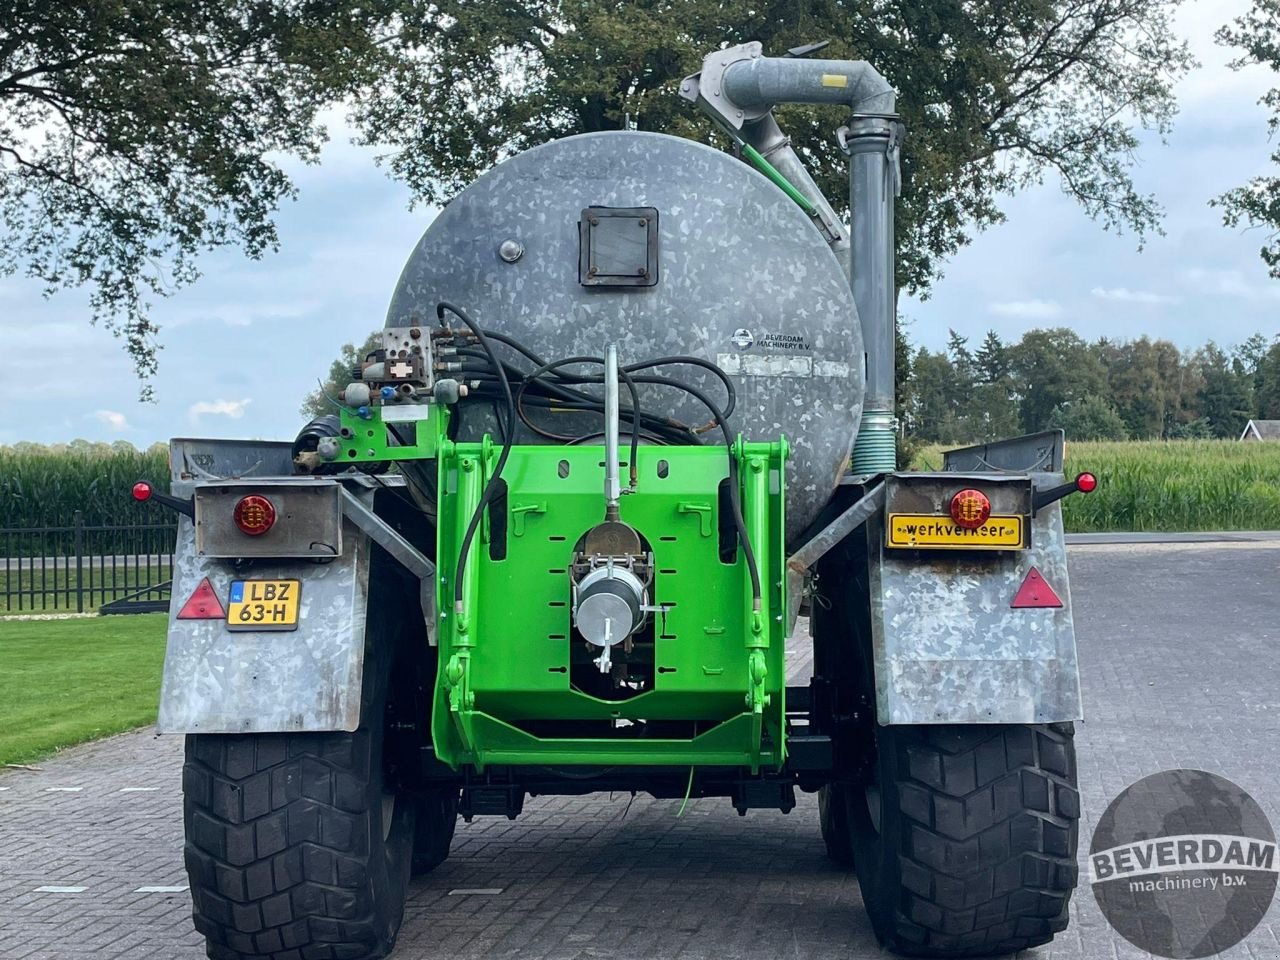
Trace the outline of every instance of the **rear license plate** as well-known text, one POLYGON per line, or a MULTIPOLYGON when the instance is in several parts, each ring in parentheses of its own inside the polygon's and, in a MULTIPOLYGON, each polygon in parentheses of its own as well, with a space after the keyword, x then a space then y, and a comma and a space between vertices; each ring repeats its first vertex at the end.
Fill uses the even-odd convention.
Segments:
POLYGON ((888 519, 886 544, 890 547, 924 549, 1018 549, 1024 546, 1024 518, 1018 515, 1004 516, 991 516, 981 527, 970 529, 961 527, 945 516, 902 514, 891 514, 888 519))
POLYGON ((231 581, 226 623, 230 630, 295 630, 298 623, 300 588, 300 581, 295 579, 281 580, 251 579, 231 581))

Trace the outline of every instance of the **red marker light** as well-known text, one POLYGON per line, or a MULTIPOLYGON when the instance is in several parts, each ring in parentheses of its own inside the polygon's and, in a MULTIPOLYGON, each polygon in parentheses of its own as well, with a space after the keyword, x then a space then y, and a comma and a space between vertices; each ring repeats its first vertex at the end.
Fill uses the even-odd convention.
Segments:
POLYGON ((1078 490, 1083 493, 1092 493, 1097 487, 1098 482, 1095 475, 1089 472, 1085 472, 1078 475, 1076 479, 1076 485, 1078 490))
POLYGON ((952 520, 959 526, 965 529, 978 529, 990 518, 991 508, 990 500, 981 492, 975 489, 964 489, 953 496, 949 510, 952 520))
POLYGON ((259 536, 268 532, 273 526, 276 520, 276 512, 274 506, 267 498, 257 495, 250 495, 241 499, 234 509, 233 519, 238 528, 245 534, 251 536, 259 536))
POLYGON ((144 502, 150 499, 152 495, 152 488, 150 484, 144 481, 139 481, 132 486, 132 495, 135 500, 139 502, 144 502))

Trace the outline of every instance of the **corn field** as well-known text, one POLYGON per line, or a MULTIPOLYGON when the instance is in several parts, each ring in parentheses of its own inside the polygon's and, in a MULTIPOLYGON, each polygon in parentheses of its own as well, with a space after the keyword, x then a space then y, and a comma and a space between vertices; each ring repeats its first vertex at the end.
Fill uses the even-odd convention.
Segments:
POLYGON ((167 454, 161 445, 141 452, 128 444, 90 444, 78 441, 74 444, 43 447, 32 443, 0 448, 0 528, 29 527, 58 527, 71 525, 76 512, 81 511, 83 523, 90 525, 112 525, 155 522, 170 519, 134 502, 129 492, 137 480, 151 480, 159 489, 168 490, 167 454))
MULTIPOLYGON (((1100 484, 1094 493, 1070 495, 1063 501, 1064 521, 1069 532, 1149 531, 1280 530, 1280 444, 1239 442, 1228 440, 1188 441, 1068 442, 1065 467, 1068 477, 1086 471, 1096 474, 1100 484)), ((940 469, 942 447, 929 447, 920 454, 915 465, 918 469, 940 469)))
MULTIPOLYGON (((1074 532, 1280 529, 1280 444, 1201 440, 1194 441, 1070 442, 1067 449, 1067 474, 1089 471, 1100 477, 1099 489, 1090 495, 1074 495, 1063 501, 1067 529, 1074 532)), ((162 446, 140 452, 126 444, 43 447, 26 443, 17 447, 0 447, 0 527, 70 526, 78 509, 88 525, 147 523, 170 519, 133 502, 128 492, 135 480, 146 479, 167 490, 167 458, 162 446)), ((942 447, 923 449, 914 466, 920 469, 940 469, 942 447)))

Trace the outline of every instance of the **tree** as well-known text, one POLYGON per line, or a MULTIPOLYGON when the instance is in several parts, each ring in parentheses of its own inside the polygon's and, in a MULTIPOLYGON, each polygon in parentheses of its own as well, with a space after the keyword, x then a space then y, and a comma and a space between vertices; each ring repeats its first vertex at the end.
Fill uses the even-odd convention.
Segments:
MULTIPOLYGON (((1280 176, 1272 173, 1254 177, 1246 184, 1229 191, 1212 202, 1223 210, 1224 223, 1234 229, 1242 224, 1266 229, 1269 233, 1259 253, 1274 278, 1280 278, 1280 176)), ((1236 69, 1259 64, 1280 72, 1280 0, 1256 0, 1250 10, 1219 30, 1216 37, 1219 43, 1238 48, 1242 54, 1230 65, 1236 69)), ((1268 91, 1259 102, 1272 112, 1267 125, 1272 138, 1280 131, 1280 86, 1268 91)), ((1269 156, 1272 164, 1280 164, 1280 147, 1269 156)))
POLYGON ((1049 427, 1063 429, 1067 440, 1110 440, 1115 441, 1128 439, 1129 434, 1123 420, 1113 404, 1102 396, 1090 395, 1063 404, 1054 411, 1049 420, 1049 427))
POLYGON ((382 346, 381 331, 375 331, 359 346, 352 343, 343 344, 338 357, 331 365, 327 377, 304 400, 299 410, 304 417, 314 417, 322 414, 335 412, 339 393, 354 380, 353 368, 370 353, 382 346))
POLYGON ((1280 419, 1280 341, 1271 346, 1260 362, 1256 376, 1255 411, 1257 417, 1263 419, 1280 419))
POLYGON ((988 330, 981 345, 975 355, 976 372, 980 382, 987 384, 998 384, 1006 381, 1009 370, 1008 348, 995 330, 988 330))
POLYGON ((1066 327, 1029 331, 1018 344, 1009 350, 1010 370, 1019 404, 1023 429, 1028 433, 1046 429, 1055 410, 1075 400, 1105 393, 1105 371, 1095 352, 1075 333, 1066 327))
POLYGON ((73 286, 88 286, 93 317, 122 338, 149 395, 146 379, 156 368, 157 331, 148 319, 149 301, 195 279, 199 252, 231 245, 256 258, 273 249, 278 241, 272 214, 294 188, 279 164, 285 156, 314 162, 326 135, 318 112, 376 82, 399 51, 396 4, 390 0, 304 0, 298 3, 251 0, 187 3, 141 0, 69 3, 10 0, 0 16, 0 273, 22 270, 50 292, 73 286))
POLYGON ((1207 422, 1212 435, 1221 438, 1238 437, 1252 414, 1252 379, 1216 345, 1211 341, 1197 353, 1195 361, 1200 370, 1201 382, 1198 398, 1198 411, 1207 422))
MULTIPOLYGON (((758 39, 771 54, 823 37, 833 41, 822 56, 868 59, 901 93, 898 104, 909 133, 902 160, 903 194, 898 209, 898 275, 901 288, 920 293, 938 276, 942 263, 977 231, 1003 219, 997 198, 1050 176, 1105 225, 1143 234, 1157 226, 1159 212, 1152 198, 1138 194, 1128 173, 1137 145, 1135 125, 1165 133, 1174 113, 1173 85, 1193 61, 1169 23, 1178 0, 1009 0, 999 3, 902 0, 720 0, 639 0, 635 2, 442 0, 411 26, 421 44, 413 64, 394 71, 355 110, 366 142, 385 145, 390 168, 428 202, 441 202, 503 157, 558 136, 632 126, 723 143, 724 138, 676 95, 681 77, 700 68, 700 57, 723 44, 758 39)), ((779 119, 826 194, 839 208, 847 194, 845 164, 831 133, 842 117, 833 109, 792 106, 779 119)))

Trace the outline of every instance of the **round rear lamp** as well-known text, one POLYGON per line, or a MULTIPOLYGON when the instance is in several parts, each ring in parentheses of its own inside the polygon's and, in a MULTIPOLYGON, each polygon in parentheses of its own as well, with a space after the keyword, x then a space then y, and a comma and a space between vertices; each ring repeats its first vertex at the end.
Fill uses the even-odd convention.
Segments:
POLYGON ((950 505, 950 516, 957 525, 965 529, 977 529, 987 521, 991 513, 991 505, 989 499, 980 491, 972 488, 959 491, 952 499, 950 505))
POLYGON ((234 508, 233 520, 242 533, 251 536, 259 536, 268 532, 273 526, 276 520, 276 512, 272 503, 265 497, 258 495, 249 495, 242 498, 234 508))
POLYGON ((150 499, 152 495, 152 488, 150 484, 144 481, 139 481, 132 486, 132 497, 139 502, 144 502, 150 499))
POLYGON ((1078 475, 1076 479, 1076 486, 1079 491, 1087 494, 1093 492, 1097 487, 1098 482, 1096 476, 1091 473, 1085 472, 1078 475))

